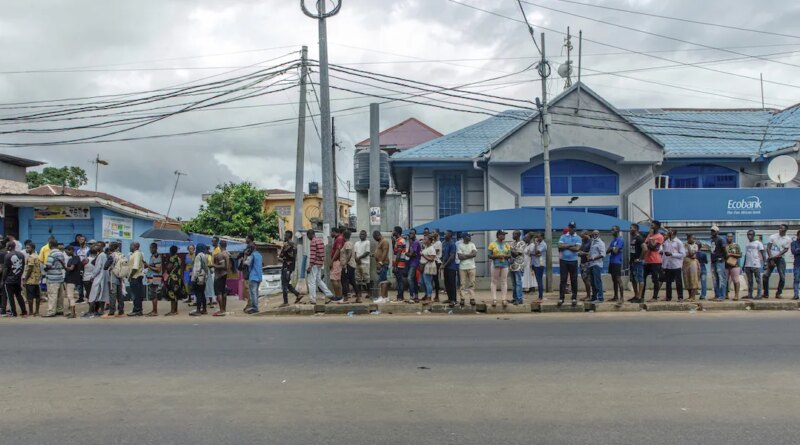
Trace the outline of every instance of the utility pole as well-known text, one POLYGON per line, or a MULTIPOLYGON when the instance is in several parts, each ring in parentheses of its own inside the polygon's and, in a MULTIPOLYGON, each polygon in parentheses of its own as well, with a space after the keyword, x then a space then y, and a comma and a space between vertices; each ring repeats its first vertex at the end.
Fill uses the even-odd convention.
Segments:
POLYGON ((542 90, 540 117, 542 121, 542 135, 544 175, 545 213, 545 239, 549 254, 546 264, 546 291, 551 292, 553 287, 552 248, 553 231, 552 222, 551 191, 550 161, 549 150, 550 139, 549 128, 551 121, 548 111, 547 104, 547 92, 546 81, 550 74, 550 67, 546 59, 546 53, 545 35, 542 31, 541 36, 541 60, 537 69, 541 78, 542 90))
POLYGON ((333 187, 334 207, 334 216, 332 221, 333 223, 332 227, 339 227, 338 200, 338 174, 336 168, 336 158, 337 146, 335 136, 335 122, 334 118, 331 118, 331 136, 332 140, 330 149, 332 166, 333 187))
MULTIPOLYGON (((369 206, 370 230, 368 234, 368 239, 371 239, 373 233, 381 229, 381 216, 380 151, 380 134, 379 103, 370 103, 370 146, 369 169, 369 206)), ((373 258, 370 262, 371 267, 370 276, 374 278, 376 275, 376 262, 373 258)), ((377 286, 372 289, 373 295, 377 295, 377 286)), ((377 280, 373 279, 369 281, 377 284, 377 280)))
MULTIPOLYGON (((295 236, 301 233, 303 226, 304 177, 305 125, 306 127, 307 89, 308 66, 307 61, 308 50, 307 46, 302 46, 301 52, 300 83, 300 92, 298 125, 296 163, 295 186, 295 192, 292 229, 295 236)), ((302 261, 296 261, 295 279, 299 280, 302 267, 302 261)), ((295 237, 298 241, 298 251, 301 259, 304 252, 301 248, 303 243, 302 237, 295 237)))
POLYGON ((317 13, 313 13, 306 8, 304 0, 300 0, 301 8, 305 15, 318 20, 319 50, 319 63, 320 67, 319 76, 320 92, 321 136, 321 158, 323 202, 323 222, 331 227, 336 226, 337 202, 335 185, 336 179, 331 148, 332 144, 330 105, 329 78, 327 42, 327 34, 326 19, 338 13, 341 8, 342 0, 338 0, 331 12, 326 12, 326 0, 317 0, 316 5, 317 13))
POLYGON ((764 90, 763 79, 763 73, 760 73, 760 81, 761 97, 762 109, 765 109, 764 90))
POLYGON ((568 27, 564 45, 566 49, 567 55, 567 63, 566 61, 567 69, 565 79, 565 84, 564 88, 565 90, 572 86, 572 81, 571 77, 572 71, 572 66, 571 53, 573 46, 571 40, 570 28, 568 27))
POLYGON ((95 159, 90 162, 94 164, 95 164, 96 169, 95 182, 95 192, 99 191, 98 190, 99 170, 99 166, 102 165, 107 166, 108 162, 104 160, 100 159, 99 155, 98 153, 95 159))
POLYGON ((162 227, 165 225, 166 221, 169 217, 171 210, 179 181, 180 177, 188 174, 178 171, 180 170, 175 170, 174 173, 176 176, 176 181, 173 190, 171 198, 166 215, 166 219, 162 223, 162 227))

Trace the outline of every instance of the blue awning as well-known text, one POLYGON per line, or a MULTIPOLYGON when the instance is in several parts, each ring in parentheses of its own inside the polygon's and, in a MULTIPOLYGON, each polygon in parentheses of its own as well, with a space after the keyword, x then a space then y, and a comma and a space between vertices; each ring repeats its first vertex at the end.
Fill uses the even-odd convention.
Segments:
MULTIPOLYGON (((179 249, 179 253, 186 253, 189 245, 204 244, 211 247, 212 236, 194 233, 189 233, 191 241, 158 241, 158 253, 168 253, 171 246, 177 246, 179 249)), ((247 247, 245 243, 228 240, 224 236, 219 238, 227 240, 227 250, 230 252, 242 252, 247 247)))
MULTIPOLYGON (((464 213, 443 218, 420 225, 414 228, 420 233, 426 227, 430 229, 449 230, 456 232, 507 230, 544 230, 545 214, 543 209, 525 208, 514 208, 488 211, 464 213)), ((632 222, 623 219, 601 214, 568 211, 552 210, 552 228, 557 231, 566 227, 573 220, 579 230, 590 230, 595 229, 607 232, 613 226, 618 226, 624 231, 628 230, 632 222)), ((649 226, 645 224, 640 224, 640 231, 645 233, 649 230, 649 226)))

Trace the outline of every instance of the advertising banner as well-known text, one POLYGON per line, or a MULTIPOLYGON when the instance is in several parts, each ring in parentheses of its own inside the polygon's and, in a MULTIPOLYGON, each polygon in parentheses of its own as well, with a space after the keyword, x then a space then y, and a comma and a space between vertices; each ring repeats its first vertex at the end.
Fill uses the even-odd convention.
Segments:
POLYGON ((654 219, 665 221, 779 221, 800 220, 800 207, 796 203, 800 202, 800 188, 743 188, 739 189, 651 189, 651 201, 654 219))
POLYGON ((104 215, 103 218, 103 239, 115 240, 120 239, 131 240, 133 237, 133 219, 127 218, 104 215))
POLYGON ((43 220, 47 219, 51 220, 58 219, 90 219, 90 207, 60 206, 55 205, 51 206, 38 206, 34 207, 34 219, 39 220, 43 220))

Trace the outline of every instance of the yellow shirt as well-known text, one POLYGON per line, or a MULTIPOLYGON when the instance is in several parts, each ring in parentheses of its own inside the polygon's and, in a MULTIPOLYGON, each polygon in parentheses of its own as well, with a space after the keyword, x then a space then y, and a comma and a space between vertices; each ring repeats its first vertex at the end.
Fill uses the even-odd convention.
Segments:
POLYGON ((208 264, 209 266, 213 266, 213 257, 221 252, 221 250, 219 246, 218 246, 214 248, 211 255, 207 255, 208 260, 208 264))
POLYGON ((49 244, 45 244, 41 249, 39 255, 39 259, 41 263, 41 264, 45 264, 49 255, 51 248, 50 250, 49 244))

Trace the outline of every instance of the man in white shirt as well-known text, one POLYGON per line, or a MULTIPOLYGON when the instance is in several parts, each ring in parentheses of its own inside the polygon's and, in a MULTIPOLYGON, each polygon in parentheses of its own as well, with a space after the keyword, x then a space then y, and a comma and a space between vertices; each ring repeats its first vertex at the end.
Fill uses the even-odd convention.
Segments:
POLYGON ((354 251, 356 267, 355 278, 357 286, 366 290, 370 280, 370 242, 368 238, 366 230, 361 230, 359 234, 359 240, 354 245, 354 251))
POLYGON ((534 237, 533 241, 529 247, 529 252, 531 259, 531 266, 537 283, 538 301, 542 302, 544 298, 544 290, 545 284, 543 278, 543 274, 546 266, 547 258, 547 244, 544 242, 542 233, 537 233, 534 237))
POLYGON ((433 278, 433 284, 435 291, 435 296, 434 301, 439 303, 439 294, 441 287, 440 278, 440 273, 439 273, 442 263, 442 256, 443 244, 441 240, 441 234, 439 229, 434 229, 433 235, 434 239, 433 247, 434 247, 436 254, 437 274, 433 278))
POLYGON ((682 272, 682 265, 686 252, 685 248, 681 240, 677 236, 677 231, 673 229, 668 232, 668 237, 664 242, 662 246, 663 262, 663 267, 665 275, 667 301, 672 301, 672 284, 675 283, 678 295, 678 301, 682 302, 684 297, 683 293, 682 272))
POLYGON ((757 286, 756 299, 761 299, 762 291, 762 269, 766 263, 766 257, 765 248, 762 242, 755 239, 755 232, 752 230, 748 230, 747 235, 748 242, 744 245, 744 271, 748 285, 748 299, 753 299, 753 287, 755 282, 757 286))
POLYGON ((779 281, 775 297, 776 299, 780 299, 785 285, 785 274, 786 264, 784 256, 789 251, 791 244, 791 238, 786 235, 788 228, 786 224, 781 224, 778 229, 778 233, 770 236, 767 247, 767 259, 766 272, 763 277, 763 298, 769 298, 769 280, 773 272, 777 269, 779 276, 779 281))
POLYGON ((457 258, 459 258, 459 272, 461 284, 461 299, 460 303, 462 307, 465 305, 465 296, 469 296, 471 305, 475 304, 474 296, 476 269, 475 257, 477 256, 477 248, 475 244, 471 242, 471 236, 468 232, 463 235, 463 242, 457 248, 457 258))

